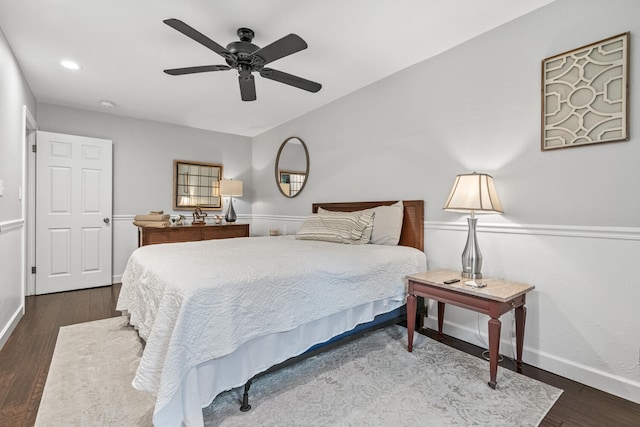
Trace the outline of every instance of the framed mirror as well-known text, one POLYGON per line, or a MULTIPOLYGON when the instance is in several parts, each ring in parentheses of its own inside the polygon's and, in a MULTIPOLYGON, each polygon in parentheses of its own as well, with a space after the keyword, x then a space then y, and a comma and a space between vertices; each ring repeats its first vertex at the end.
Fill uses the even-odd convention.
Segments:
POLYGON ((304 142, 299 137, 289 137, 281 145, 278 151, 275 166, 275 177, 278 190, 285 196, 290 198, 295 197, 302 191, 307 181, 309 170, 309 156, 307 148, 304 142))
POLYGON ((203 210, 220 210, 222 207, 222 199, 220 195, 220 181, 223 175, 223 168, 221 164, 205 163, 180 160, 174 160, 173 185, 173 210, 193 210, 197 207, 203 210))

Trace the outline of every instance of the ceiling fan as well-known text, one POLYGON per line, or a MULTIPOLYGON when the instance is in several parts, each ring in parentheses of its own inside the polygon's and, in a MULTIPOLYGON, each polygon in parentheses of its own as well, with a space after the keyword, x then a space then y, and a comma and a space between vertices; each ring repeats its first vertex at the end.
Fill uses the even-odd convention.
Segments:
POLYGON ((225 48, 185 23, 177 19, 165 19, 164 23, 223 57, 228 65, 207 65, 163 70, 170 75, 180 75, 224 70, 237 69, 241 97, 243 101, 256 101, 256 92, 253 72, 258 72, 262 77, 299 88, 311 92, 317 92, 322 88, 321 84, 271 68, 264 67, 269 63, 307 48, 306 42, 296 34, 290 34, 262 48, 251 43, 255 33, 249 28, 239 28, 236 33, 241 40, 229 43, 225 48))

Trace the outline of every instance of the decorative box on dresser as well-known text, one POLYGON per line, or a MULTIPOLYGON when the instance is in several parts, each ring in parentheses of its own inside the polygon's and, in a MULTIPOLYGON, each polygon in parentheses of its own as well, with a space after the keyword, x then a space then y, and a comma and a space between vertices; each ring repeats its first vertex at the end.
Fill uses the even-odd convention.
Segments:
POLYGON ((234 238, 239 237, 249 237, 249 224, 230 224, 212 225, 187 225, 161 228, 139 227, 139 246, 154 244, 183 242, 204 240, 234 238))

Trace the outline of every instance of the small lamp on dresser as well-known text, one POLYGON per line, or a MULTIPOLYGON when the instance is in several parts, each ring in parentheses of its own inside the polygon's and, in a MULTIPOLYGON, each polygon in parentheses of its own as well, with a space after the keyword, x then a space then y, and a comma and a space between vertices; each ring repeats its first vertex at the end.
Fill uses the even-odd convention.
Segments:
POLYGON ((475 214, 503 213, 503 208, 496 191, 492 176, 474 172, 470 174, 462 174, 457 176, 450 194, 443 208, 445 210, 456 212, 471 213, 467 219, 468 225, 468 236, 462 256, 462 277, 474 279, 481 279, 482 257, 477 241, 476 230, 477 219, 475 214))
POLYGON ((224 179, 220 181, 220 192, 221 196, 229 196, 229 206, 227 212, 225 216, 225 221, 231 223, 235 222, 237 218, 233 205, 233 197, 241 197, 243 194, 243 186, 242 181, 236 180, 226 180, 224 179))

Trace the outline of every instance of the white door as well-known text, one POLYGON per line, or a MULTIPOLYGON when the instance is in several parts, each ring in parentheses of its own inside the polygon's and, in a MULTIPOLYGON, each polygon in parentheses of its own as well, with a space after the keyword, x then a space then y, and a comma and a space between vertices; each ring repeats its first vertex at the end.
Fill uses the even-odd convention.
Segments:
POLYGON ((112 142, 108 140, 38 131, 37 135, 36 176, 36 294, 41 294, 108 285, 112 283, 111 261, 112 257, 112 234, 111 227, 112 205, 112 142))

